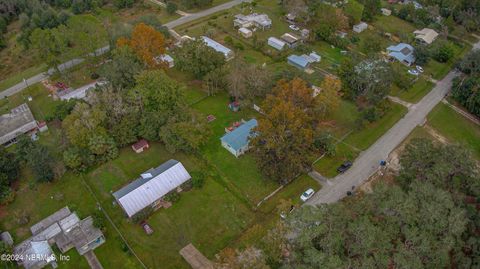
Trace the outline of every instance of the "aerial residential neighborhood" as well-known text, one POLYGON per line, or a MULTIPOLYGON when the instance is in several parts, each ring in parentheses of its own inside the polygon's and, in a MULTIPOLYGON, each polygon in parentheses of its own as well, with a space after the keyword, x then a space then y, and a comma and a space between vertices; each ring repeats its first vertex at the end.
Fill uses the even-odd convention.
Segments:
POLYGON ((316 1, 272 0, 0 0, 0 268, 53 268, 141 268, 246 269, 307 268, 480 268, 480 0, 320 0, 316 1))

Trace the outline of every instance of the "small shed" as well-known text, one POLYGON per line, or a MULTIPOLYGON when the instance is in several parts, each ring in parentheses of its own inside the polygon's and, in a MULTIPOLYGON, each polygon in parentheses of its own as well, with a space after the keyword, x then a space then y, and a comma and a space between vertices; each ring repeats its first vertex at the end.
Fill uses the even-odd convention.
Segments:
POLYGON ((13 246, 13 242, 14 243, 13 239, 8 231, 7 231, 0 233, 0 240, 5 243, 5 244, 9 246, 13 246))
POLYGON ((268 40, 268 45, 276 49, 281 51, 285 47, 286 43, 281 40, 274 37, 269 37, 268 40))
POLYGON ((144 139, 142 139, 138 141, 131 146, 133 150, 137 153, 140 153, 144 151, 144 150, 149 148, 149 142, 144 139))
POLYGON ((362 32, 368 28, 368 24, 364 22, 360 22, 360 23, 353 26, 353 31, 357 33, 361 33, 362 32))
POLYGON ((256 119, 251 119, 230 132, 221 137, 221 145, 236 157, 238 157, 244 153, 249 149, 249 140, 252 135, 252 131, 258 124, 256 119))
POLYGON ((293 55, 288 56, 287 60, 289 64, 302 70, 304 70, 308 68, 310 63, 306 57, 293 54, 293 55))
POLYGON ((240 34, 245 38, 250 38, 252 36, 253 32, 247 28, 242 27, 238 29, 239 34, 240 34))
POLYGON ((46 122, 44 121, 40 122, 38 124, 38 129, 40 132, 44 132, 48 130, 48 127, 46 122))
POLYGON ((381 8, 381 13, 385 16, 390 16, 392 12, 390 9, 385 8, 381 8))
POLYGON ((163 63, 164 63, 170 68, 174 67, 174 60, 170 55, 166 54, 162 54, 162 55, 156 57, 155 60, 158 64, 163 63))

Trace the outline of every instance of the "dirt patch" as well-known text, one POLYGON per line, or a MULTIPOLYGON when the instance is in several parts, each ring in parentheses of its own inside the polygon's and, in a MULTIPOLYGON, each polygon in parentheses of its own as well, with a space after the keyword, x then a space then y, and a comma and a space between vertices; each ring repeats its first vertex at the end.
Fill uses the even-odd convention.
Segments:
POLYGON ((425 130, 434 138, 439 142, 443 144, 448 144, 448 140, 444 136, 437 132, 437 131, 427 124, 425 124, 424 127, 425 130))

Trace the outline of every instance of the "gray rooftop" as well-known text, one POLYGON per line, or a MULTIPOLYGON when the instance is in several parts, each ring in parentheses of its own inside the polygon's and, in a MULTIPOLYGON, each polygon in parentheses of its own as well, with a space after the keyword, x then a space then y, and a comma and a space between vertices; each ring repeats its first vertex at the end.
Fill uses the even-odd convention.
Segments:
POLYGON ((180 163, 176 160, 170 159, 170 160, 155 168, 152 168, 144 172, 143 174, 147 174, 150 173, 152 177, 146 178, 140 177, 124 187, 114 193, 113 194, 113 195, 117 200, 144 184, 153 179, 160 174, 161 174, 174 166, 178 163, 180 163))
POLYGON ((3 144, 9 141, 19 135, 27 132, 37 127, 37 125, 32 113, 26 103, 12 109, 10 113, 4 114, 0 116, 0 144, 3 144))

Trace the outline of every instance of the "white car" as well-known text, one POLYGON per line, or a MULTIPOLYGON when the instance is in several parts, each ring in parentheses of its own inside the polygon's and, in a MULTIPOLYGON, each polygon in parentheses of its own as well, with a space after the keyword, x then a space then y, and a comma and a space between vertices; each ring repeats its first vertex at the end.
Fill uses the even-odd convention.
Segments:
POLYGON ((310 188, 304 192, 301 196, 302 197, 300 197, 303 202, 305 202, 313 196, 315 192, 312 188, 310 188))
POLYGON ((299 27, 293 24, 289 26, 289 28, 295 31, 299 31, 301 29, 299 27))
POLYGON ((421 73, 425 72, 424 71, 424 69, 420 66, 417 65, 416 68, 416 70, 420 72, 421 73))
POLYGON ((414 69, 410 69, 409 71, 408 69, 408 73, 412 75, 418 76, 419 74, 419 72, 418 71, 414 69))

